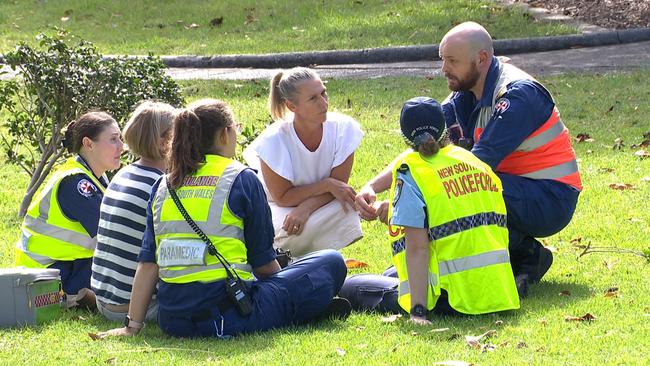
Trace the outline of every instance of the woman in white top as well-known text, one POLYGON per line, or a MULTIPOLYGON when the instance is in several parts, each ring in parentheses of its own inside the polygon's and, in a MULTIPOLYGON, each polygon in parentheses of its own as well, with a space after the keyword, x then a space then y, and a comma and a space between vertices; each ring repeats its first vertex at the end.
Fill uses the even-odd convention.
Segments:
POLYGON ((268 194, 275 232, 275 247, 288 250, 296 257, 321 249, 340 249, 362 238, 359 215, 354 209, 354 191, 348 184, 354 160, 354 152, 359 145, 363 134, 357 122, 348 116, 336 113, 328 113, 328 98, 325 86, 318 75, 310 69, 300 67, 277 73, 270 81, 269 110, 274 121, 243 153, 248 165, 261 172, 261 177, 268 194))

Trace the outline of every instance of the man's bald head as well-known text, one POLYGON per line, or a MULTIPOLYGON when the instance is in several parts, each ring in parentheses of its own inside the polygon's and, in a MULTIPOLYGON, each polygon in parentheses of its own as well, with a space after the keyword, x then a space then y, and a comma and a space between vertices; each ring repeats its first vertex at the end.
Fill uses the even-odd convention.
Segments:
POLYGON ((450 30, 443 38, 439 47, 439 54, 442 61, 442 71, 447 79, 449 88, 453 91, 472 91, 478 99, 482 94, 482 88, 492 61, 494 52, 490 35, 480 24, 473 22, 466 22, 458 25, 450 30))
POLYGON ((492 57, 494 53, 492 38, 485 28, 479 24, 474 22, 464 22, 451 29, 443 38, 440 44, 441 49, 445 45, 462 48, 468 52, 467 56, 472 57, 472 58, 481 51, 486 51, 489 57, 492 57))

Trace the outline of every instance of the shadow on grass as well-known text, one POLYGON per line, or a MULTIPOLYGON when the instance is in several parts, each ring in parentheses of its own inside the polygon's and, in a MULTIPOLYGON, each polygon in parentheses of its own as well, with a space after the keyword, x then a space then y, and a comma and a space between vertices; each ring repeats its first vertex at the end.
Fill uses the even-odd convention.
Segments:
POLYGON ((314 334, 334 332, 345 329, 348 325, 341 321, 323 321, 303 326, 295 326, 237 336, 230 339, 207 338, 176 338, 163 333, 155 322, 149 322, 138 335, 131 337, 109 337, 95 340, 95 334, 122 326, 118 323, 107 321, 102 315, 82 310, 64 311, 60 319, 38 326, 2 330, 2 334, 8 336, 29 337, 33 334, 45 334, 56 335, 66 342, 71 341, 89 344, 93 355, 99 359, 142 357, 142 354, 150 354, 150 359, 163 360, 170 358, 179 357, 185 362, 195 361, 202 363, 209 359, 215 360, 243 357, 255 357, 254 354, 263 354, 289 339, 307 339, 314 334))
POLYGON ((522 304, 526 302, 545 303, 549 305, 557 305, 566 303, 569 300, 576 300, 581 299, 585 300, 592 295, 592 293, 589 287, 582 284, 568 282, 544 281, 530 286, 527 298, 523 299, 522 304))

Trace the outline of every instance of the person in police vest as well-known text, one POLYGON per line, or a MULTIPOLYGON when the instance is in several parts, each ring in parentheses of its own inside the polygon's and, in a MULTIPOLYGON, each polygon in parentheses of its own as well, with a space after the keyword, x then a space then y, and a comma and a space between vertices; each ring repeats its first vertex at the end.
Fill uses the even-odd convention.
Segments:
MULTIPOLYGON (((553 99, 547 89, 530 75, 510 64, 501 62, 494 54, 491 36, 481 25, 467 21, 451 29, 442 39, 439 50, 442 61, 442 69, 452 93, 442 104, 452 141, 471 150, 481 160, 487 164, 498 174, 504 186, 504 197, 508 211, 509 244, 512 264, 521 295, 526 296, 529 283, 539 282, 552 264, 552 253, 535 238, 553 235, 567 226, 573 215, 582 186, 575 153, 571 145, 571 139, 553 99)), ((385 215, 386 204, 375 203, 375 193, 388 189, 391 174, 385 170, 368 183, 355 198, 362 217, 369 219, 377 218, 377 211, 385 215)))
POLYGON ((168 172, 153 185, 147 214, 147 223, 133 285, 131 300, 125 327, 111 330, 101 335, 134 335, 143 327, 147 306, 157 282, 158 322, 163 332, 180 337, 223 337, 309 322, 325 315, 348 316, 351 305, 344 299, 333 300, 344 280, 347 270, 341 254, 333 250, 314 252, 282 270, 276 260, 273 246, 274 230, 264 190, 254 171, 234 160, 238 125, 229 106, 220 100, 206 99, 195 102, 179 113, 174 120, 168 172), (174 191, 188 216, 184 216, 172 195, 174 191), (187 218, 191 219, 205 236, 200 236, 187 218))
POLYGON ((94 294, 89 290, 91 273, 92 257, 96 246, 100 206, 108 181, 105 172, 119 168, 123 145, 118 124, 110 115, 104 112, 95 111, 84 114, 68 124, 64 137, 63 144, 73 156, 50 175, 47 182, 31 203, 22 224, 21 237, 17 244, 15 265, 33 268, 55 268, 60 270, 63 290, 68 295, 68 302, 71 306, 77 301, 92 308, 95 301, 94 294))
POLYGON ((391 199, 388 209, 389 224, 388 228, 395 270, 398 278, 369 275, 354 276, 347 280, 340 295, 349 299, 355 308, 395 311, 397 306, 410 313, 410 320, 418 324, 429 324, 427 317, 430 311, 440 314, 479 314, 518 309, 520 304, 508 253, 508 231, 506 227, 506 212, 501 181, 491 168, 468 151, 450 143, 446 136, 445 120, 440 104, 431 98, 419 97, 408 100, 404 105, 400 115, 400 127, 404 138, 413 151, 400 155, 392 169, 391 199))

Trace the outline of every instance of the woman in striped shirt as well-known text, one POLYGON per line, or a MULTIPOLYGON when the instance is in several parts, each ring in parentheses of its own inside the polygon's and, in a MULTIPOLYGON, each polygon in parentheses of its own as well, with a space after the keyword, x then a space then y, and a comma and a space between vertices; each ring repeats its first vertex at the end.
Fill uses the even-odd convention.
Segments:
MULTIPOLYGON (((98 311, 108 319, 122 323, 128 311, 133 280, 138 262, 137 257, 140 250, 146 219, 146 206, 150 196, 152 185, 166 170, 166 153, 171 135, 171 126, 176 110, 166 103, 144 101, 133 113, 123 130, 124 139, 133 154, 140 157, 137 161, 121 169, 115 176, 109 185, 102 201, 98 233, 98 243, 93 257, 91 286, 96 295, 98 311)), ((157 302, 152 300, 147 313, 147 320, 155 320, 157 313, 157 302)))

